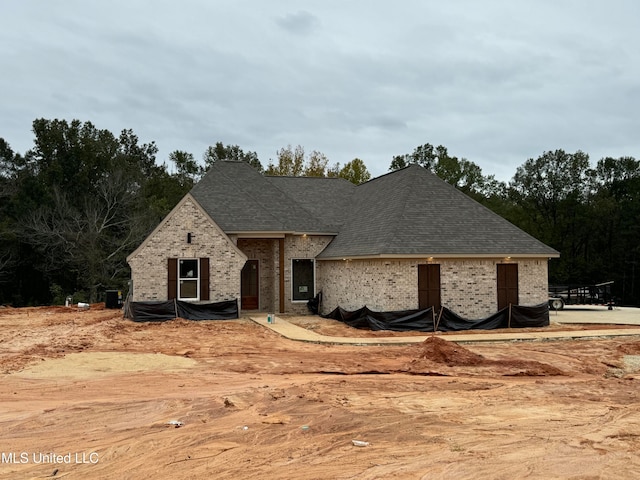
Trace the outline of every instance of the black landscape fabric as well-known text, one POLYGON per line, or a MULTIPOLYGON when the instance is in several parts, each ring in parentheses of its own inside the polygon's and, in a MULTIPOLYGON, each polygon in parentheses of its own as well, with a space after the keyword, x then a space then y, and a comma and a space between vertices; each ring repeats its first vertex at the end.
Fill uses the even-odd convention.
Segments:
POLYGON ((375 312, 365 307, 351 312, 338 307, 327 315, 323 315, 324 318, 329 318, 341 321, 352 327, 360 329, 402 331, 434 331, 434 316, 432 308, 424 310, 409 310, 386 312, 375 312))
POLYGON ((445 331, 482 330, 488 330, 504 328, 508 328, 508 308, 505 308, 485 318, 474 320, 463 318, 447 308, 443 308, 437 326, 438 331, 445 331))
POLYGON ((445 307, 435 312, 432 308, 421 310, 410 310, 383 312, 375 312, 366 307, 353 311, 348 311, 338 307, 323 317, 341 321, 354 328, 374 330, 403 331, 438 331, 487 330, 506 328, 542 327, 549 325, 549 312, 548 303, 528 307, 514 305, 503 309, 488 317, 481 319, 467 319, 460 316, 445 307))
POLYGON ((216 303, 199 304, 177 301, 179 317, 191 320, 214 320, 235 319, 239 318, 238 305, 237 300, 229 300, 231 301, 214 302, 216 303))
POLYGON ((128 317, 137 322, 152 321, 162 321, 174 319, 177 315, 175 302, 172 299, 171 301, 149 302, 130 302, 128 310, 128 317))
POLYGON ((547 302, 536 306, 512 306, 511 309, 510 328, 521 328, 547 326, 549 325, 549 306, 547 302))
POLYGON ((198 304, 174 300, 169 301, 153 302, 131 302, 128 311, 128 317, 137 322, 154 321, 164 321, 173 319, 178 317, 190 320, 218 320, 235 319, 239 318, 239 314, 237 300, 198 304))

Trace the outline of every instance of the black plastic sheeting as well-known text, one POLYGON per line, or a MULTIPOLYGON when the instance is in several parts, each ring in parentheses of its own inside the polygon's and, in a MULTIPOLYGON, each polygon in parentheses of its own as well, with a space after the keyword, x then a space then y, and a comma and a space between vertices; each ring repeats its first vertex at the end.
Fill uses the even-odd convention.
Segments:
POLYGON ((151 302, 130 302, 126 311, 126 316, 136 322, 155 321, 162 321, 171 320, 178 317, 190 320, 220 320, 235 319, 239 318, 238 301, 234 300, 202 304, 198 304, 174 300, 169 301, 151 302))
POLYGON ((319 292, 315 297, 311 299, 307 302, 307 306, 309 310, 312 314, 317 315, 319 314, 320 305, 322 300, 322 292, 319 292))
POLYGON ((341 321, 352 327, 360 329, 397 331, 422 331, 427 332, 440 331, 487 330, 509 328, 543 327, 549 325, 549 311, 548 302, 535 306, 512 306, 505 308, 486 318, 473 320, 464 318, 445 307, 437 311, 432 308, 421 310, 409 310, 385 312, 375 312, 366 307, 353 311, 347 311, 339 307, 323 317, 341 321))
POLYGON ((348 311, 338 307, 328 314, 322 317, 329 318, 341 321, 352 327, 360 329, 379 330, 406 331, 434 331, 434 316, 432 308, 424 310, 410 310, 386 312, 376 312, 371 310, 366 306, 354 311, 348 311))

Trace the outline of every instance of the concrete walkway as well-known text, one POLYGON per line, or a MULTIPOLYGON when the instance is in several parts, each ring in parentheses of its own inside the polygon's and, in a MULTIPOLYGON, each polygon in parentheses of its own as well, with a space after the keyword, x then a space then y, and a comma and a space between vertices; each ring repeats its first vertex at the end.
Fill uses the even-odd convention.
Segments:
POLYGON ((628 336, 640 336, 640 313, 640 309, 619 309, 609 310, 605 307, 588 307, 579 309, 568 309, 558 312, 550 312, 550 323, 567 324, 603 324, 603 329, 560 331, 545 331, 527 332, 514 329, 508 332, 494 333, 490 331, 486 333, 449 333, 445 335, 440 333, 403 337, 338 337, 323 335, 293 324, 281 317, 276 316, 275 323, 267 323, 267 314, 257 314, 249 316, 251 320, 289 339, 306 342, 351 345, 402 345, 419 343, 431 336, 436 335, 443 339, 460 343, 513 341, 524 340, 528 341, 548 339, 553 340, 583 338, 594 338, 628 336), (638 325, 639 328, 617 329, 606 328, 606 324, 625 325, 638 325))
POLYGON ((551 323, 569 324, 592 324, 625 325, 636 325, 640 327, 640 308, 628 307, 614 307, 611 311, 605 306, 595 306, 586 305, 566 307, 563 311, 550 311, 550 319, 551 323))

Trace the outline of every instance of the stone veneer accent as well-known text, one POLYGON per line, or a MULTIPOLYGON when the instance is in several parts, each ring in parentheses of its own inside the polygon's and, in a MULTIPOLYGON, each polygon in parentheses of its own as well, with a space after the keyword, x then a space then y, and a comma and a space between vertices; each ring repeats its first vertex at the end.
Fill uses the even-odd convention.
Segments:
MULTIPOLYGON (((366 305, 372 310, 388 311, 418 308, 418 283, 417 264, 427 262, 408 259, 370 260, 317 261, 316 288, 323 291, 322 313, 327 313, 337 306, 353 311, 366 305)), ((441 300, 443 305, 462 316, 469 318, 483 318, 497 311, 497 264, 504 263, 503 259, 439 259, 431 262, 441 264, 441 300)), ((519 305, 536 305, 548 301, 547 259, 519 259, 513 258, 509 263, 518 263, 519 305)))
POLYGON ((247 258, 201 208, 197 204, 190 195, 187 195, 140 246, 126 259, 131 267, 133 286, 133 301, 154 301, 167 300, 168 258, 199 258, 208 257, 210 261, 210 302, 240 299, 240 272, 247 258), (192 232, 192 243, 187 243, 187 235, 192 232))

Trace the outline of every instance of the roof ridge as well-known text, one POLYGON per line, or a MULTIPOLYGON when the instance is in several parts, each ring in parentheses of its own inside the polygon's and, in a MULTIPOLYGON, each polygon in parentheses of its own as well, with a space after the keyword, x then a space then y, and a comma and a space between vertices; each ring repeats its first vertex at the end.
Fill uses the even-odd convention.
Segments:
POLYGON ((272 175, 262 174, 266 178, 278 178, 301 179, 308 179, 329 180, 347 180, 341 177, 316 176, 296 175, 272 175))
POLYGON ((385 173, 371 179, 356 186, 359 186, 357 187, 371 183, 388 176, 406 169, 411 168, 416 166, 420 168, 425 168, 415 163, 411 163, 411 164, 405 166, 385 173))

